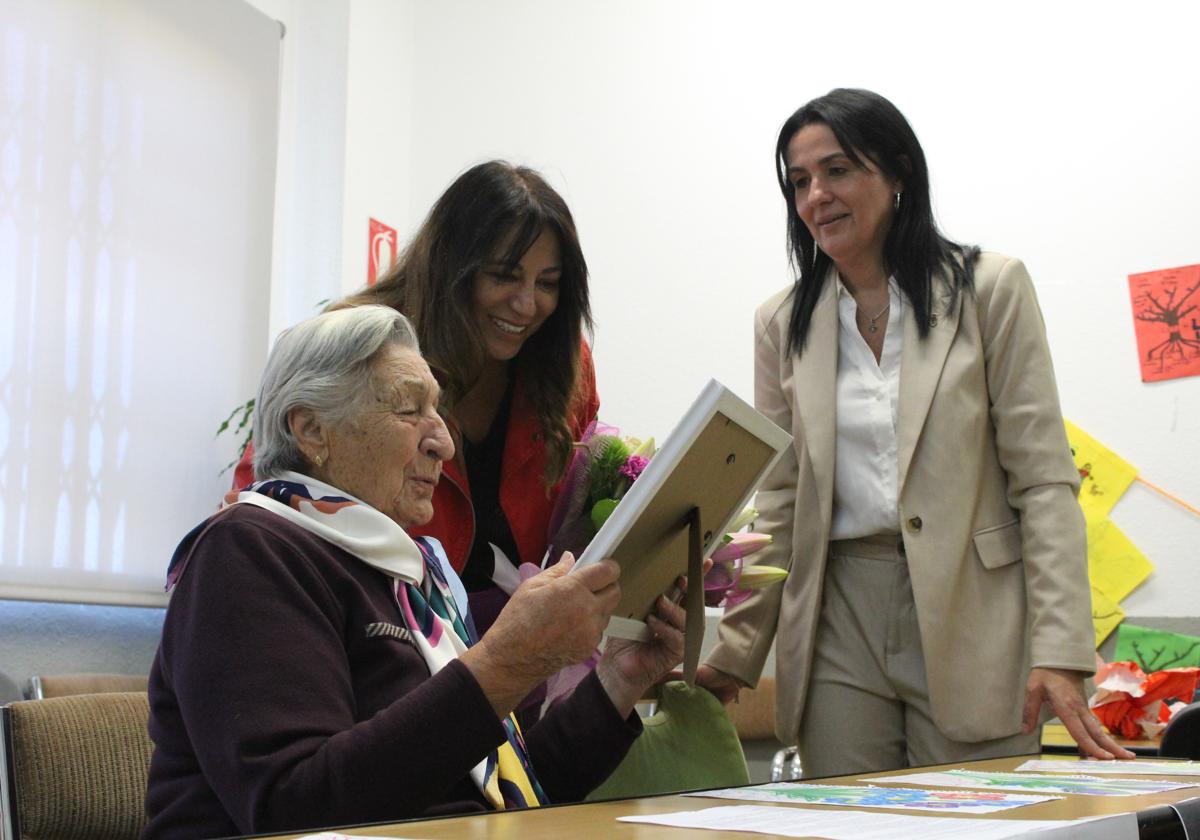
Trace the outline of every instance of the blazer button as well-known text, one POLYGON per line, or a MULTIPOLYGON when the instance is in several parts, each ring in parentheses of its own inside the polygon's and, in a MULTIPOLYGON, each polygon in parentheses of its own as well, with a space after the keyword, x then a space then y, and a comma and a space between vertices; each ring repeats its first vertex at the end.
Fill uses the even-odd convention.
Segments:
POLYGON ((938 316, 935 314, 931 314, 929 321, 930 327, 936 327, 938 323, 938 316))
POLYGON ((914 516, 907 519, 906 526, 909 531, 913 533, 919 533, 921 530, 923 525, 922 520, 919 516, 914 516))

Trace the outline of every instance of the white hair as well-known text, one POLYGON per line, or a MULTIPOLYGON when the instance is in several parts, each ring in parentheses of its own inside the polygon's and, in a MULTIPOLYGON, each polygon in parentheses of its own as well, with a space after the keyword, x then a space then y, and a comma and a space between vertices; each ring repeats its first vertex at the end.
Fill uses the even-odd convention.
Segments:
POLYGON ((323 423, 337 424, 352 414, 365 396, 371 394, 371 378, 375 359, 383 348, 394 345, 420 351, 414 328, 406 317, 388 306, 365 305, 327 312, 297 324, 281 333, 268 358, 255 404, 253 421, 254 475, 260 481, 287 471, 307 472, 309 465, 290 429, 288 417, 293 408, 310 408, 323 423))

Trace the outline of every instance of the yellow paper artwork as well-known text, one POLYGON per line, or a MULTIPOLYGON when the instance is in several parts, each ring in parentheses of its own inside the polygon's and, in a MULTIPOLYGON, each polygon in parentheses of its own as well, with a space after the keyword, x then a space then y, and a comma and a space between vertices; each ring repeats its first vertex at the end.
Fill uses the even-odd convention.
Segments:
POLYGON ((1126 615, 1119 605, 1094 585, 1091 589, 1092 601, 1091 609, 1095 635, 1095 645, 1097 649, 1107 636, 1113 632, 1126 615))
POLYGON ((1088 523, 1104 520, 1116 503, 1135 479, 1138 470, 1069 421, 1065 421, 1067 435, 1075 463, 1081 477, 1080 504, 1088 523))
POLYGON ((1107 516, 1137 476, 1137 469, 1069 421, 1064 421, 1074 461, 1081 478, 1079 501, 1087 523, 1088 564, 1092 595, 1092 614, 1097 648, 1125 616, 1118 602, 1130 594, 1153 570, 1151 563, 1107 516))
POLYGON ((1121 601, 1148 577, 1153 568, 1151 563, 1110 519, 1089 524, 1087 530, 1089 576, 1093 586, 1101 590, 1114 601, 1121 601))

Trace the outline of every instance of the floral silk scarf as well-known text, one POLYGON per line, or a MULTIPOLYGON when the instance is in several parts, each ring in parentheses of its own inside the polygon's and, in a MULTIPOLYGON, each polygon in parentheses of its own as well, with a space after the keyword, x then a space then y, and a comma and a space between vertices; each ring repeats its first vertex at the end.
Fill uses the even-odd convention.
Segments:
MULTIPOLYGON (((399 612, 432 674, 463 653, 473 641, 462 612, 457 605, 436 552, 437 541, 411 538, 396 522, 370 506, 316 479, 294 472, 282 472, 279 478, 256 482, 226 495, 223 508, 236 504, 251 504, 272 512, 339 547, 392 578, 399 612)), ((519 727, 511 714, 501 721, 507 741, 472 769, 469 774, 489 803, 497 809, 539 806, 547 801, 533 771, 519 727)), ((184 569, 177 555, 168 571, 168 590, 176 582, 184 569)))

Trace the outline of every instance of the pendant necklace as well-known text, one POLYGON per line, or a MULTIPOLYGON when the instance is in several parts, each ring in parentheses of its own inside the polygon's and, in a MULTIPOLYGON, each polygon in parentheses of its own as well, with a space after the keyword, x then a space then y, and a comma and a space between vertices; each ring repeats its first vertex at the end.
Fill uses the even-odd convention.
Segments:
POLYGON ((868 331, 872 333, 877 332, 877 322, 890 308, 890 300, 889 303, 874 316, 870 316, 863 312, 864 316, 869 322, 868 327, 868 331))

